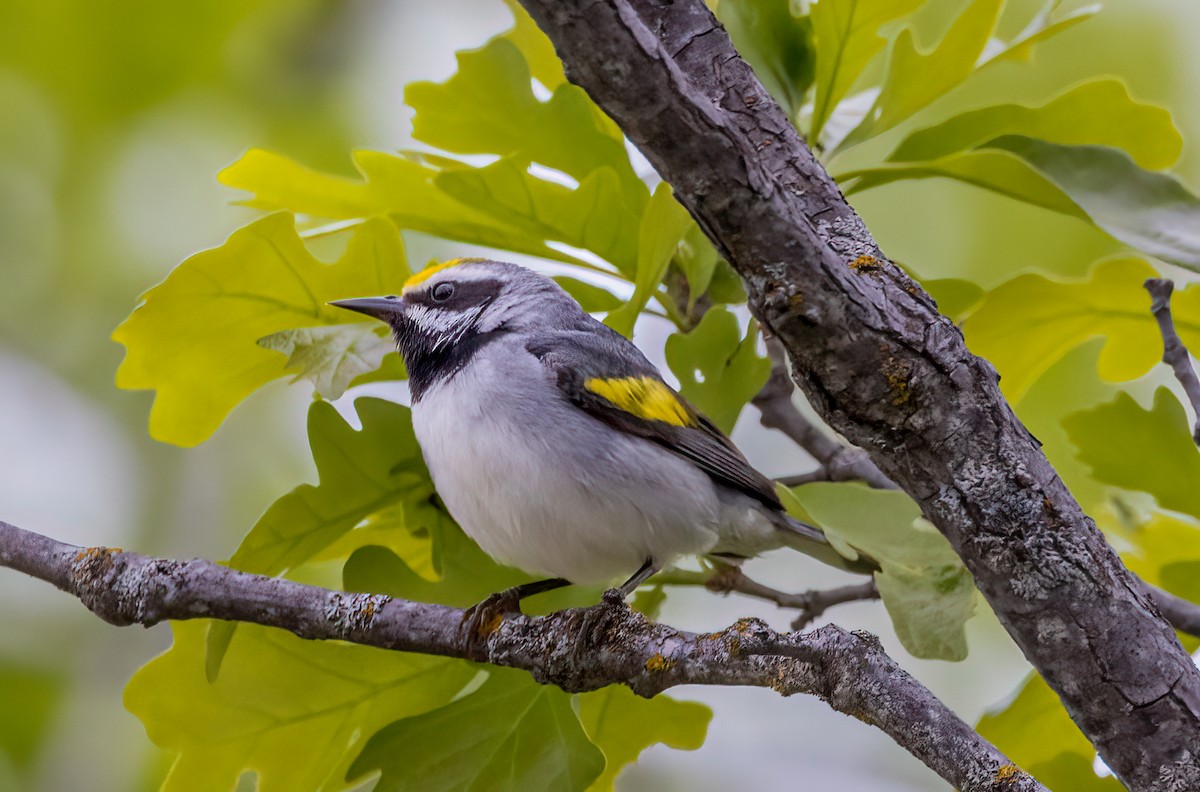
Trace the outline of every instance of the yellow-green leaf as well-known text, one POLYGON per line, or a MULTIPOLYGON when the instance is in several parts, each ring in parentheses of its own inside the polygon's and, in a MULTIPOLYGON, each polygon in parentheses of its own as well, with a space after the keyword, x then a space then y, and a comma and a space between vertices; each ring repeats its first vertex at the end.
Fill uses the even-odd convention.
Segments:
POLYGON ((712 712, 707 706, 693 702, 679 701, 661 694, 651 699, 640 698, 623 685, 614 685, 578 696, 579 718, 591 742, 600 748, 606 759, 605 770, 589 789, 593 792, 610 792, 621 769, 636 761, 641 752, 658 743, 679 750, 696 750, 703 744, 712 712))
POLYGON ((1095 750, 1080 732, 1063 707, 1058 695, 1036 674, 1031 674, 1014 700, 1002 709, 985 714, 976 726, 980 734, 995 745, 1016 764, 1030 773, 1049 789, 1085 792, 1119 792, 1125 788, 1113 777, 1100 778, 1093 770, 1095 750))
POLYGON ((399 718, 423 713, 447 703, 475 674, 475 669, 461 661, 389 651, 344 643, 305 641, 284 631, 244 623, 231 643, 221 677, 212 683, 205 677, 205 621, 172 622, 173 647, 138 671, 125 689, 125 706, 141 720, 152 742, 178 757, 163 787, 165 792, 203 792, 234 788, 244 771, 254 771, 259 792, 291 792, 302 789, 347 789, 343 779, 351 762, 373 731, 399 718))
POLYGON ((693 225, 690 215, 674 198, 671 187, 663 181, 657 187, 641 218, 639 226, 636 270, 634 276, 635 292, 626 303, 608 315, 605 323, 625 336, 631 337, 636 319, 650 299, 666 274, 669 264, 685 234, 693 225))
POLYGON ((740 331, 737 318, 727 310, 712 307, 705 314, 697 326, 687 334, 674 333, 666 340, 665 357, 671 370, 679 380, 681 394, 726 433, 731 432, 743 408, 764 386, 770 374, 770 361, 757 352, 758 325, 752 319, 744 337, 740 331))
POLYGON ((1096 479, 1112 486, 1151 493, 1162 508, 1188 514, 1200 520, 1200 452, 1191 436, 1191 427, 1184 409, 1174 394, 1166 388, 1156 390, 1152 410, 1145 410, 1127 393, 1119 393, 1113 402, 1067 416, 1063 423, 1083 462, 1088 465, 1096 479))
POLYGON ((763 85, 794 119, 801 107, 814 78, 815 53, 811 18, 799 12, 793 0, 738 0, 718 4, 715 13, 728 32, 738 52, 751 66, 763 85))
POLYGON ((974 70, 991 37, 1004 0, 973 0, 932 50, 922 51, 916 44, 913 30, 907 27, 898 36, 893 44, 884 84, 873 109, 850 137, 855 140, 887 131, 964 81, 974 70))
POLYGON ((259 346, 278 352, 286 357, 287 372, 296 374, 293 381, 303 378, 311 381, 317 394, 328 400, 335 400, 341 397, 351 382, 362 375, 379 369, 385 356, 395 351, 395 344, 383 325, 375 326, 360 324, 287 330, 258 339, 259 346))
POLYGON ((549 38, 543 33, 517 0, 505 0, 505 4, 514 16, 514 27, 500 36, 515 45, 524 57, 532 77, 548 90, 553 91, 566 81, 562 65, 549 38))
POLYGON ((815 93, 810 139, 818 142, 825 123, 836 107, 847 94, 871 60, 884 48, 887 41, 876 33, 882 25, 912 13, 921 6, 924 0, 819 0, 810 10, 816 46, 815 93))
MULTIPOLYGON (((1162 342, 1142 282, 1157 275, 1151 266, 1141 259, 1123 258, 1098 263, 1084 282, 1058 282, 1039 275, 1023 275, 989 292, 962 325, 968 344, 974 352, 988 359, 1001 374, 1001 387, 1010 400, 1019 401, 1037 379, 1068 352, 1091 338, 1104 337, 1106 342, 1097 363, 1100 377, 1113 382, 1132 380, 1146 373, 1161 358, 1162 342)), ((1177 297, 1179 329, 1188 344, 1200 344, 1200 285, 1182 290, 1177 297)))
POLYGON ((792 491, 806 511, 836 546, 858 548, 876 558, 883 570, 875 575, 882 599, 902 644, 914 657, 962 661, 968 653, 964 625, 974 612, 976 596, 972 578, 944 537, 922 518, 920 508, 903 492, 875 490, 855 482, 807 484, 792 491))
POLYGON ((254 390, 287 373, 286 358, 257 344, 260 338, 289 329, 341 324, 351 320, 344 311, 325 305, 330 300, 394 291, 409 273, 399 235, 391 224, 381 220, 368 221, 356 231, 341 259, 330 265, 313 258, 297 234, 290 215, 276 213, 235 232, 222 247, 197 254, 180 264, 163 283, 147 292, 143 302, 112 336, 126 347, 126 356, 117 373, 117 385, 127 389, 152 389, 157 392, 150 416, 150 434, 157 439, 185 446, 195 445, 210 436, 234 407, 254 390))
POLYGON ((570 696, 557 688, 538 684, 523 672, 494 668, 480 689, 437 710, 398 721, 376 732, 351 768, 349 778, 356 779, 377 770, 382 773, 374 789, 378 792, 458 792, 527 792, 531 790, 560 790, 564 792, 582 792, 600 775, 605 765, 604 755, 589 740, 571 706, 570 696))
POLYGON ((1181 153, 1183 140, 1168 111, 1158 106, 1134 101, 1124 83, 1112 78, 1099 78, 1075 86, 1036 108, 1014 104, 996 105, 968 111, 941 123, 915 132, 908 136, 887 159, 894 161, 917 161, 932 160, 976 147, 1003 135, 1016 134, 1065 145, 1091 144, 1111 146, 1126 151, 1139 166, 1152 170, 1164 169, 1174 163, 1181 153))

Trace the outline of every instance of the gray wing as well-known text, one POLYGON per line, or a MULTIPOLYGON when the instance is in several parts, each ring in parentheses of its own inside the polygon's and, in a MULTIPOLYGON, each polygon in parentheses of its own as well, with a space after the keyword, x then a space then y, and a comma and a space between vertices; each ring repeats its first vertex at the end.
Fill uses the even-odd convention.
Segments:
POLYGON ((633 344, 606 326, 587 317, 592 324, 576 330, 559 331, 526 345, 528 351, 540 359, 551 373, 564 397, 589 415, 616 429, 655 442, 694 464, 715 480, 776 509, 783 509, 771 481, 754 469, 723 432, 697 411, 663 381, 659 373, 633 344))

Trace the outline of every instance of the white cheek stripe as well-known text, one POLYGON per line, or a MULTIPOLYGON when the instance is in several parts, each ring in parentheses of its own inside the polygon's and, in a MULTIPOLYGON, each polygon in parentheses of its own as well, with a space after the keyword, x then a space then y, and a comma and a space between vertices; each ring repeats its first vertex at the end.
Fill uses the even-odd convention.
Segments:
POLYGON ((437 351, 455 344, 459 342, 487 306, 482 305, 468 311, 455 312, 418 304, 411 306, 405 314, 420 330, 422 334, 433 339, 433 349, 437 351))

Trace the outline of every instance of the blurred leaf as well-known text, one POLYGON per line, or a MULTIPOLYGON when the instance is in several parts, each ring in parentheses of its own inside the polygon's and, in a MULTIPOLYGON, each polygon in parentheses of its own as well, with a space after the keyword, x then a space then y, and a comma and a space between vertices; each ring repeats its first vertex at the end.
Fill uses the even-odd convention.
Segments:
MULTIPOLYGON (((679 245, 675 262, 683 273, 688 285, 688 312, 690 313, 699 298, 708 292, 721 259, 712 244, 697 224, 693 223, 685 233, 679 245)), ((720 302, 713 297, 713 302, 720 302)))
POLYGON ((532 76, 548 90, 553 92, 566 81, 562 65, 549 38, 543 33, 517 0, 505 0, 505 4, 514 16, 514 26, 500 37, 514 44, 524 57, 532 76))
POLYGON ((852 87, 868 64, 885 46, 886 40, 876 34, 879 28, 887 23, 911 13, 921 6, 924 0, 819 0, 810 10, 816 47, 814 107, 809 141, 818 142, 826 121, 852 87))
POLYGON ((1037 674, 1031 674, 1014 700, 1003 709, 985 714, 978 723, 977 730, 1015 763, 1030 773, 1049 789, 1085 792, 1120 792, 1124 787, 1113 777, 1097 777, 1092 768, 1095 750, 1070 719, 1057 696, 1037 674))
POLYGON ((117 373, 117 385, 127 389, 152 389, 157 391, 150 417, 150 434, 158 440, 189 446, 205 441, 239 402, 262 385, 287 373, 285 358, 256 344, 259 338, 287 329, 346 323, 348 312, 326 305, 329 300, 386 292, 406 278, 408 271, 398 232, 387 222, 376 220, 359 227, 342 257, 333 265, 318 262, 306 249, 288 215, 276 213, 235 232, 223 246, 191 256, 144 296, 144 302, 113 332, 113 339, 126 346, 126 356, 117 373))
POLYGON ((1098 480, 1117 487, 1151 493, 1163 509, 1184 512, 1200 520, 1200 452, 1193 440, 1184 408, 1170 390, 1161 387, 1155 393, 1153 409, 1143 410, 1132 397, 1120 392, 1113 402, 1067 416, 1063 423, 1083 462, 1089 466, 1098 480))
POLYGON ((731 432, 743 408, 762 389, 770 375, 770 361, 757 352, 758 326, 752 319, 744 338, 740 331, 737 318, 727 310, 709 309, 692 332, 672 334, 666 341, 665 358, 671 370, 679 380, 681 394, 726 433, 731 432))
MULTIPOLYGON (((434 180, 443 169, 419 160, 375 151, 358 151, 353 154, 354 164, 364 179, 358 180, 317 172, 278 154, 253 149, 220 173, 218 179, 227 186, 251 192, 253 197, 241 203, 265 210, 281 209, 345 222, 379 216, 388 218, 399 227, 465 243, 511 250, 554 260, 576 262, 574 257, 549 249, 539 237, 531 237, 524 228, 516 228, 479 209, 461 203, 435 186, 434 180)), ((451 170, 472 168, 443 158, 441 164, 451 170)))
POLYGON ((1084 220, 1090 220, 1087 214, 1052 182, 1019 157, 1005 151, 978 149, 972 151, 953 154, 940 159, 913 163, 886 163, 863 169, 835 174, 847 196, 897 181, 939 177, 952 179, 993 191, 1010 198, 1084 220))
POLYGON ((125 706, 141 720, 153 743, 179 756, 163 787, 164 791, 232 789, 244 771, 254 770, 260 792, 342 788, 346 769, 370 733, 397 718, 422 713, 446 703, 476 674, 473 668, 462 661, 389 651, 337 642, 305 641, 284 631, 244 623, 230 647, 224 671, 219 679, 210 683, 205 674, 205 622, 173 622, 174 646, 134 674, 125 691, 125 706))
POLYGON ((405 101, 417 112, 413 122, 414 138, 447 151, 463 154, 496 154, 527 165, 532 161, 567 174, 580 182, 595 171, 604 168, 612 170, 631 209, 640 211, 649 191, 632 170, 619 128, 593 104, 582 89, 569 83, 561 83, 547 102, 540 102, 533 94, 529 67, 515 44, 505 38, 495 38, 479 49, 457 53, 458 71, 444 83, 417 82, 406 85, 405 101))
POLYGON ((679 750, 695 750, 703 745, 712 711, 702 704, 676 700, 661 694, 649 700, 639 697, 623 685, 613 685, 578 697, 579 718, 589 738, 604 754, 606 761, 604 771, 589 788, 593 792, 609 792, 623 767, 635 762, 644 749, 660 743, 679 750))
POLYGON ((631 278, 637 267, 637 241, 629 231, 639 225, 641 207, 633 208, 624 199, 618 177, 611 168, 601 168, 591 173, 574 189, 533 176, 516 160, 502 159, 486 167, 443 171, 435 180, 436 185, 447 194, 463 203, 486 210, 490 216, 536 241, 553 240, 589 250, 614 265, 623 274, 631 278))
POLYGON ((719 4, 715 12, 732 39, 738 52, 752 67, 763 86, 785 109, 791 118, 795 118, 813 81, 816 55, 813 44, 813 24, 808 16, 796 14, 792 0, 739 0, 719 4))
POLYGON ((323 399, 334 400, 340 398, 354 378, 379 369, 385 355, 396 350, 390 335, 382 335, 373 326, 361 324, 289 330, 267 336, 258 340, 260 346, 281 353, 287 358, 286 369, 298 378, 310 379, 316 391, 323 399))
POLYGON ((1123 149, 1143 168, 1157 170, 1167 168, 1179 158, 1183 141, 1168 111, 1155 105, 1140 103, 1132 99, 1123 83, 1113 78, 1100 78, 1077 85, 1042 105, 1035 107, 1013 104, 995 105, 966 112, 934 126, 919 130, 908 136, 887 159, 891 161, 918 161, 933 160, 977 147, 1004 135, 1020 135, 1065 145, 1096 144, 1123 149))
POLYGON ((48 735, 48 729, 62 699, 64 681, 57 673, 36 667, 20 665, 9 660, 0 659, 0 699, 3 703, 4 717, 0 718, 0 754, 6 757, 19 774, 30 771, 48 735))
POLYGON ((983 289, 972 281, 951 278, 926 280, 921 282, 922 287, 935 299, 942 314, 957 322, 971 309, 976 306, 984 295, 983 289))
POLYGON ((1027 161, 1060 189, 1089 216, 1094 223, 1116 239, 1155 257, 1200 272, 1200 200, 1172 175, 1144 171, 1123 151, 1101 146, 1064 146, 1020 136, 1010 135, 991 141, 988 146, 1013 153, 1027 161))
POLYGON ((878 560, 883 571, 875 574, 880 593, 901 643, 915 658, 963 660, 968 650, 964 628, 975 609, 975 588, 971 577, 945 539, 921 517, 920 508, 903 492, 872 489, 857 482, 807 484, 792 490, 804 508, 823 529, 840 552, 846 548, 852 558, 856 547, 878 560))
POLYGON ((591 283, 567 276, 556 276, 552 279, 573 297, 581 306, 585 312, 592 313, 608 312, 614 310, 624 303, 621 299, 606 289, 591 283))
POLYGON ((1052 19, 1061 5, 1061 0, 1048 0, 1025 28, 1015 38, 986 60, 980 68, 1006 61, 1027 61, 1031 59, 1036 45, 1059 34, 1096 14, 1102 6, 1098 3, 1077 8, 1056 19, 1052 19))
POLYGON ((523 672, 495 668, 478 690, 435 711, 395 722, 373 735, 346 777, 355 779, 379 769, 383 773, 375 787, 376 792, 471 790, 475 792, 525 792, 529 790, 584 790, 604 770, 604 755, 588 739, 571 705, 570 696, 555 687, 539 685, 523 672))
POLYGON ((1004 0, 972 0, 933 49, 925 52, 918 49, 912 28, 903 29, 893 43, 884 82, 874 108, 848 137, 847 144, 881 133, 893 127, 961 83, 973 72, 990 39, 1004 0))
POLYGON ((686 209, 674 199, 670 186, 665 182, 660 182, 640 220, 634 293, 628 301, 608 315, 604 323, 627 337, 631 337, 636 320, 662 281, 677 249, 685 234, 694 224, 686 209))
MULTIPOLYGON (((1121 258, 1102 262, 1093 267, 1087 282, 1060 283, 1038 275, 1022 275, 989 292, 962 324, 970 349, 989 360, 1001 374, 1001 388, 1010 400, 1018 402, 1041 375, 1072 349, 1094 337, 1106 338, 1098 363, 1099 376, 1110 382, 1133 380, 1149 371, 1161 359, 1162 345, 1158 327, 1150 311, 1150 300, 1141 284, 1157 273, 1141 259, 1121 258)), ((1200 344, 1200 285, 1180 291, 1178 327, 1186 343, 1200 344)))

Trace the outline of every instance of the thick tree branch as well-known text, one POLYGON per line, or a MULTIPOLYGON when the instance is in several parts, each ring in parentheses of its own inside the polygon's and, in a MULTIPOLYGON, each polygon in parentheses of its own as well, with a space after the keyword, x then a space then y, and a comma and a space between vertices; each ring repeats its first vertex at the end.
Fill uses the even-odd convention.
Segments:
POLYGON ((570 78, 608 112, 668 182, 711 239, 744 278, 753 314, 786 348, 796 382, 828 425, 867 452, 883 473, 910 494, 957 551, 1000 620, 1116 774, 1134 790, 1158 789, 1161 777, 1181 778, 1182 788, 1200 788, 1200 673, 1150 600, 1079 506, 1003 398, 994 368, 968 351, 959 328, 938 313, 931 298, 887 258, 777 104, 767 95, 702 0, 521 0, 555 45, 570 78))
POLYGON ((874 637, 829 625, 809 634, 780 635, 758 620, 743 620, 717 634, 693 634, 651 622, 625 606, 618 596, 594 607, 568 610, 542 617, 509 615, 483 640, 469 640, 462 628, 464 611, 446 606, 406 601, 378 595, 341 592, 240 572, 203 560, 180 561, 152 558, 114 548, 72 546, 0 522, 0 564, 46 581, 79 598, 89 609, 111 624, 151 626, 167 619, 220 618, 281 628, 307 639, 335 639, 388 649, 467 659, 525 670, 540 682, 578 693, 620 683, 647 697, 681 684, 768 686, 783 695, 816 694, 836 709, 880 728, 950 783, 963 790, 1044 790, 1034 779, 1016 767, 885 654, 874 637))
MULTIPOLYGON (((781 344, 773 339, 768 339, 767 347, 771 362, 771 374, 766 384, 751 402, 761 413, 760 421, 764 427, 781 431, 804 449, 820 463, 821 480, 839 481, 860 480, 878 489, 896 489, 897 485, 884 475, 863 450, 850 447, 828 436, 806 418, 791 400, 796 386, 788 375, 785 353, 781 344)), ((783 481, 789 486, 797 485, 783 481)))
POLYGON ((1170 303, 1175 284, 1170 279, 1147 279, 1144 284, 1152 299, 1151 311, 1158 323, 1164 346, 1162 360, 1172 368, 1176 378, 1182 387, 1196 416, 1193 438, 1200 445, 1200 380, 1190 358, 1188 350, 1182 341, 1174 325, 1170 303))

